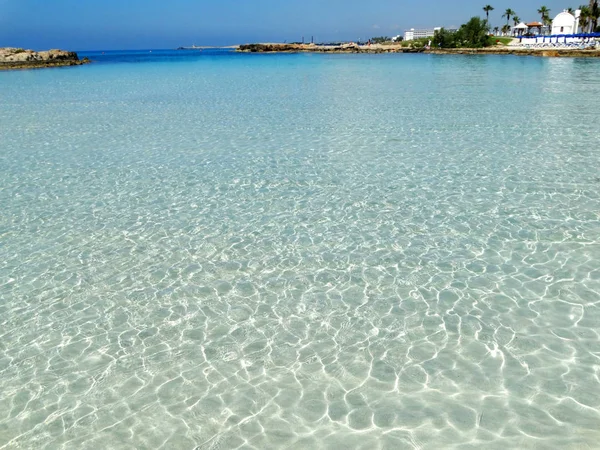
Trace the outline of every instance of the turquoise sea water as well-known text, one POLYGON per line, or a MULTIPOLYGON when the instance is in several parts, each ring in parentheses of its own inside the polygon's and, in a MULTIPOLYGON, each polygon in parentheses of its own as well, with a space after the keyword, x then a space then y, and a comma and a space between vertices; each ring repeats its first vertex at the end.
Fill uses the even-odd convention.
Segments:
POLYGON ((96 64, 76 68, 0 73, 0 448, 96 449, 439 448, 596 448, 600 439, 600 169, 599 61, 492 56, 380 55, 240 55, 224 51, 154 52, 91 54, 96 64))

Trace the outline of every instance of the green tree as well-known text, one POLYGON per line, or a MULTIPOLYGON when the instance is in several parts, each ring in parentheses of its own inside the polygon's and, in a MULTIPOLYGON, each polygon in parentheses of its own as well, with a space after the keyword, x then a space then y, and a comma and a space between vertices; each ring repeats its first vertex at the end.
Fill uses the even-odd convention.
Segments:
POLYGON ((521 19, 517 16, 515 15, 513 18, 513 22, 515 26, 519 24, 521 21, 521 19))
POLYGON ((590 6, 585 5, 581 5, 579 8, 581 11, 579 21, 581 32, 586 32, 590 29, 592 22, 592 12, 589 7, 590 6))
POLYGON ((541 16, 541 20, 543 24, 549 16, 550 10, 546 6, 541 6, 537 11, 541 16))
POLYGON ((503 25, 501 30, 504 35, 505 35, 509 34, 511 29, 510 25, 506 24, 504 25, 503 25))
POLYGON ((494 7, 488 4, 489 5, 484 6, 483 9, 486 14, 486 20, 489 24, 489 13, 494 10, 494 7))
POLYGON ((510 17, 516 15, 516 12, 513 10, 509 8, 508 8, 502 16, 502 17, 506 17, 507 21, 506 23, 508 26, 510 19, 510 17))
POLYGON ((551 20, 549 16, 550 10, 545 6, 541 6, 537 11, 541 16, 541 21, 543 25, 550 26, 551 24, 551 20))
POLYGON ((600 16, 600 9, 598 4, 598 0, 590 0, 589 4, 589 8, 591 13, 591 19, 590 17, 591 25, 590 23, 591 32, 597 31, 596 30, 598 26, 598 20, 600 16))
POLYGON ((462 25, 458 30, 454 32, 443 29, 437 30, 433 38, 434 45, 444 48, 454 48, 458 47, 475 48, 487 47, 493 43, 489 36, 489 26, 486 20, 479 17, 472 17, 467 23, 462 25))
POLYGON ((497 26, 495 26, 493 30, 495 35, 499 35, 498 34, 500 30, 501 29, 497 26))
POLYGON ((462 25, 458 31, 458 37, 460 44, 460 46, 472 48, 476 48, 485 47, 490 45, 489 32, 489 26, 487 22, 479 17, 472 17, 467 23, 462 25))
POLYGON ((433 44, 438 47, 443 48, 456 48, 458 44, 457 39, 457 32, 448 31, 444 28, 439 29, 441 30, 436 30, 433 39, 433 44))
POLYGON ((380 36, 376 37, 372 37, 370 41, 376 44, 377 44, 385 42, 388 42, 392 40, 390 37, 384 36, 380 36))

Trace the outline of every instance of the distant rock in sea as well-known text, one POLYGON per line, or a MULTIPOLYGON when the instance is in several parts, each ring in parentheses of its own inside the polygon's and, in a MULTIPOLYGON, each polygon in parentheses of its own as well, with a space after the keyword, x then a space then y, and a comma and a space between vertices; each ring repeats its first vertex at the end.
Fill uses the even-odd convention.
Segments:
POLYGON ((54 50, 36 52, 32 50, 27 50, 20 48, 0 48, 0 70, 5 69, 13 69, 36 68, 80 65, 90 62, 86 57, 80 60, 76 52, 53 49, 54 50))

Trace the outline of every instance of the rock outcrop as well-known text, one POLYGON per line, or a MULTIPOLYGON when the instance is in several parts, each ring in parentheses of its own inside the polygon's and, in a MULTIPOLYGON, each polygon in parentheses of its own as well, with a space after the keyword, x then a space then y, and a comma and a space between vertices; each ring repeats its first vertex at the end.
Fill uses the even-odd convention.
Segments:
POLYGON ((81 65, 90 61, 85 58, 81 61, 76 53, 68 51, 58 50, 53 50, 37 52, 32 50, 26 50, 18 48, 0 48, 0 70, 5 69, 37 68, 46 67, 81 65))
POLYGON ((418 49, 402 46, 397 44, 387 45, 376 44, 368 45, 360 45, 353 43, 334 45, 298 44, 283 44, 273 43, 263 44, 260 43, 256 44, 245 44, 237 47, 237 52, 252 53, 298 53, 302 52, 333 53, 407 53, 422 52, 424 48, 418 49))

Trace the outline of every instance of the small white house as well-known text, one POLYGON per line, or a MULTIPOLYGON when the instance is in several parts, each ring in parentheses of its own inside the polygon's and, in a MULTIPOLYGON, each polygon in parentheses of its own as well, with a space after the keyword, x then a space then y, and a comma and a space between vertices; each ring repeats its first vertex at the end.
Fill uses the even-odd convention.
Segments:
POLYGON ((580 12, 579 10, 576 11, 576 15, 574 16, 565 10, 557 15, 554 19, 552 23, 552 28, 551 35, 576 34, 578 31, 578 20, 580 12))

